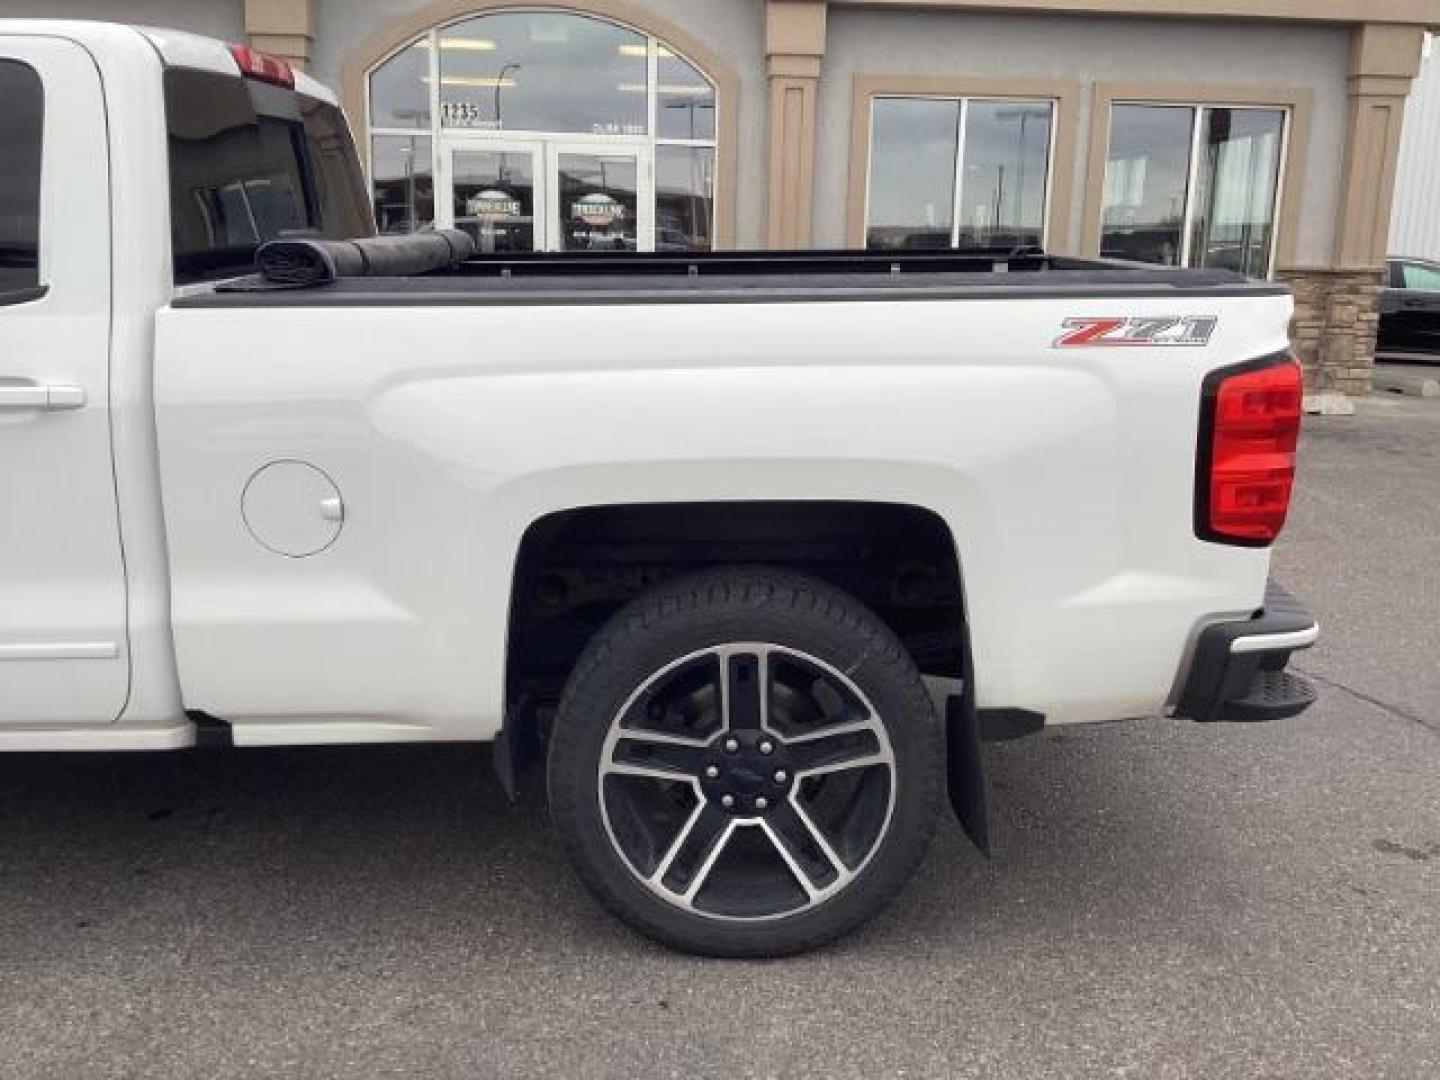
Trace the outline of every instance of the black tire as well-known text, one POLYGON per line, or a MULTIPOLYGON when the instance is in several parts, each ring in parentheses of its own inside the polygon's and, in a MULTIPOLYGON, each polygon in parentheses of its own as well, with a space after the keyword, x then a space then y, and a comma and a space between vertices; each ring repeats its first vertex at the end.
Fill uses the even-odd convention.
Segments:
MULTIPOLYGON (((829 942, 878 912, 899 892, 921 862, 934 828, 945 790, 944 737, 934 705, 911 658, 891 630, 860 602, 823 582, 785 570, 741 567, 712 570, 661 585, 628 604, 592 639, 567 682, 553 726, 547 770, 552 819, 578 875, 608 910, 642 933, 683 952, 730 957, 768 957, 796 953, 829 942), (770 798, 774 829, 758 819, 731 823, 731 832, 701 851, 722 848, 748 824, 746 848, 766 837, 804 897, 801 908, 753 917, 720 916, 683 908, 638 867, 610 826, 611 783, 631 783, 632 776, 600 778, 601 763, 621 761, 620 744, 644 743, 650 731, 619 719, 622 706, 635 715, 644 693, 660 697, 668 664, 735 642, 778 646, 733 646, 739 652, 756 647, 762 709, 780 708, 798 695, 778 681, 786 671, 804 669, 794 685, 818 688, 832 676, 849 681, 864 708, 855 713, 874 729, 855 733, 888 755, 881 765, 868 765, 865 749, 853 749, 858 765, 827 765, 825 777, 803 773, 800 753, 845 742, 845 722, 823 717, 809 736, 795 726, 774 752, 794 753, 793 808, 801 808, 806 795, 833 783, 867 788, 847 798, 844 840, 810 849, 832 857, 804 865, 836 869, 830 885, 820 887, 829 871, 802 878, 794 844, 782 843, 778 814, 792 814, 792 796, 770 798), (868 852, 853 870, 839 853, 855 834, 863 837, 851 846, 868 852), (889 808, 879 829, 859 819, 860 807, 873 818, 883 800, 889 808)), ((714 657, 715 685, 711 691, 722 725, 704 754, 719 754, 740 699, 746 657, 723 650, 714 657)), ((694 801, 692 824, 719 812, 720 797, 709 784, 754 783, 755 773, 735 764, 719 780, 699 779, 679 794, 694 801)), ((753 903, 748 878, 727 886, 730 903, 753 903)), ((693 877, 722 877, 720 856, 693 877)), ((847 691, 843 683, 824 691, 832 703, 847 691)), ((814 814, 801 818, 818 841, 814 814)), ((723 864, 728 875, 739 858, 726 853, 723 864)), ((773 724, 782 722, 780 713, 761 712, 773 724)), ((663 874, 664 860, 644 870, 663 874)), ((759 753, 748 741, 739 753, 759 753)))

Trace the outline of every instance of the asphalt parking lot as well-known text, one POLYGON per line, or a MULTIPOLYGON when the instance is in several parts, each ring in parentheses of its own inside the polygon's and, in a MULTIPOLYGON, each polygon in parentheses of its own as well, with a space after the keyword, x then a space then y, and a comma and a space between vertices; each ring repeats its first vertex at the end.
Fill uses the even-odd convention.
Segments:
POLYGON ((435 748, 291 750, 161 756, 0 758, 0 1077, 30 1077, 771 1077, 1007 1076, 1436 1077, 1440 1063, 1440 400, 1371 398, 1354 417, 1313 420, 1304 440, 1300 497, 1276 573, 1321 616, 1325 638, 1300 664, 1324 683, 1322 702, 1300 719, 1247 729, 1155 720, 1059 731, 988 749, 998 844, 987 862, 947 820, 920 877, 886 916, 822 953, 778 963, 706 962, 669 954, 622 930, 583 895, 563 864, 536 801, 507 806, 480 750, 435 748))

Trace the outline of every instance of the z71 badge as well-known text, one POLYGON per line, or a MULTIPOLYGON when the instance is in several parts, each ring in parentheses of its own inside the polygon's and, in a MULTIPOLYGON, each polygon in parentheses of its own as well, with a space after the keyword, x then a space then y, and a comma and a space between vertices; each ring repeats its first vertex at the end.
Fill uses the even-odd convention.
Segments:
POLYGON ((1054 347, 1154 346, 1203 346, 1207 344, 1218 322, 1217 317, 1067 317, 1062 324, 1065 332, 1055 340, 1054 347))

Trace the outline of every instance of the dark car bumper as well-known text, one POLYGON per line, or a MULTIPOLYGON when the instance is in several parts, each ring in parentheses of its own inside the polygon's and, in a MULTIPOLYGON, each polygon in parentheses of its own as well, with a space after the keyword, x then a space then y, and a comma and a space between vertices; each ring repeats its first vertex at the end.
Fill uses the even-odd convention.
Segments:
POLYGON ((1249 619, 1224 622, 1207 627, 1199 636, 1188 675, 1176 703, 1175 714, 1202 722, 1227 721, 1250 722, 1276 719, 1296 715, 1314 702, 1317 694, 1310 681, 1285 668, 1293 651, 1310 646, 1318 637, 1318 626, 1312 615, 1292 596, 1272 580, 1267 587, 1263 608, 1249 619))

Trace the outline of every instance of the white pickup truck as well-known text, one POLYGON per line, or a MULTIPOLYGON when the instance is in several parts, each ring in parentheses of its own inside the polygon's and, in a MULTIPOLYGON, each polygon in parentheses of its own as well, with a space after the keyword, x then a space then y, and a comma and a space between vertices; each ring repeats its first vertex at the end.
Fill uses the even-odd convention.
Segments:
POLYGON ((489 742, 508 789, 544 757, 554 825, 582 878, 615 914, 673 947, 720 955, 772 955, 805 949, 853 927, 897 892, 920 860, 946 794, 973 839, 986 844, 980 741, 1058 724, 1176 714, 1200 721, 1266 719, 1300 712, 1314 693, 1285 663, 1318 634, 1310 615, 1268 582, 1269 554, 1290 502, 1302 387, 1286 338, 1292 303, 1283 287, 1227 274, 1074 260, 1035 253, 791 253, 472 257, 458 234, 377 239, 347 126, 330 92, 268 56, 184 34, 95 23, 0 21, 0 750, 91 751, 420 741, 489 742))

